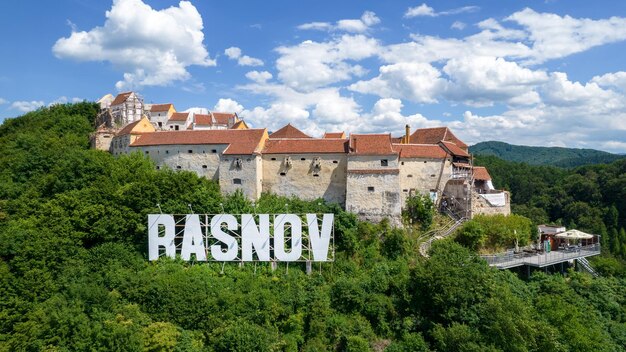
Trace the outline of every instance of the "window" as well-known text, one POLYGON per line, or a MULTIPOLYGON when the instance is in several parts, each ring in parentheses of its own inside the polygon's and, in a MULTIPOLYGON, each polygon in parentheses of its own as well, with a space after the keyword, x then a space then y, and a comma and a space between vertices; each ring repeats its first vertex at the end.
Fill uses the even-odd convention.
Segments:
POLYGON ((408 191, 408 189, 403 189, 403 192, 407 193, 408 191))
POLYGON ((424 163, 427 163, 427 161, 424 161, 424 163))
POLYGON ((318 173, 314 173, 313 176, 314 177, 319 177, 319 174, 318 173))
POLYGON ((430 177, 433 178, 437 176, 435 174, 431 174, 430 177))
POLYGON ((146 149, 145 154, 149 154, 149 150, 148 152, 146 149))
POLYGON ((286 176, 286 173, 285 172, 281 172, 280 175, 281 176, 286 176))
POLYGON ((202 165, 203 170, 204 169, 207 169, 209 167, 206 165, 202 165))
POLYGON ((176 169, 182 169, 182 167, 180 166, 176 166, 176 169))
POLYGON ((277 159, 273 157, 273 158, 270 159, 273 161, 275 161, 277 159))
POLYGON ((212 149, 211 153, 212 152, 213 153, 217 153, 217 150, 216 149, 212 149))
POLYGON ((332 164, 338 164, 338 161, 336 160, 331 161, 334 163, 332 164))
POLYGON ((188 153, 193 153, 193 150, 188 150, 188 153))
POLYGON ((233 179, 233 184, 241 185, 242 184, 242 180, 238 178, 234 178, 236 179, 233 179))
POLYGON ((162 128, 162 122, 158 122, 158 127, 161 128, 162 128))
POLYGON ((160 168, 161 167, 157 165, 156 168, 156 170, 159 170, 160 168))
POLYGON ((375 190, 376 189, 372 186, 368 186, 370 187, 367 187, 368 192, 374 192, 375 190))
POLYGON ((302 158, 299 160, 304 161, 306 160, 306 158, 302 158))
POLYGON ((165 150, 165 153, 168 154, 169 154, 169 150, 165 150))
POLYGON ((381 162, 381 166, 388 166, 388 160, 386 159, 382 159, 381 162))
POLYGON ((401 165, 404 165, 406 163, 402 162, 401 161, 401 165))
POLYGON ((409 178, 412 178, 413 176, 414 175, 410 174, 406 176, 409 178))
POLYGON ((174 128, 175 130, 179 130, 179 126, 177 125, 175 125, 174 128))

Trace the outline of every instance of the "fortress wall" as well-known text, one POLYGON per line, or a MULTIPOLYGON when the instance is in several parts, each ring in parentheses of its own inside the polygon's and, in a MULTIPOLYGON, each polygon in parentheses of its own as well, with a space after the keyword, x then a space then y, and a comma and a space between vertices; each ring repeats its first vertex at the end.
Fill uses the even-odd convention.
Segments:
POLYGON ((262 159, 262 190, 283 196, 294 196, 308 200, 322 198, 329 202, 334 202, 344 205, 346 192, 346 179, 347 157, 343 154, 263 154, 262 159), (319 172, 313 167, 315 158, 319 158, 320 167, 319 172), (287 156, 291 161, 291 166, 287 168, 286 161, 287 156))
POLYGON ((153 159, 159 168, 166 166, 174 170, 180 170, 193 171, 199 176, 218 181, 219 175, 220 157, 228 145, 162 145, 158 146, 153 146, 131 147, 131 151, 138 150, 153 159))
POLYGON ((257 200, 261 193, 261 187, 259 173, 263 171, 261 169, 262 164, 260 155, 223 155, 220 163, 219 172, 219 182, 221 191, 226 194, 235 192, 237 190, 241 190, 248 199, 257 200), (240 167, 238 164, 238 159, 240 162, 240 167))
POLYGON ((404 158, 400 160, 400 171, 399 178, 402 197, 401 202, 404 207, 406 199, 412 190, 424 195, 429 195, 431 190, 438 189, 440 195, 443 190, 446 183, 451 178, 452 166, 450 159, 413 158, 404 158), (440 173, 441 179, 438 184, 440 173))
POLYGON ((386 217, 390 217, 394 222, 398 223, 401 215, 401 198, 399 188, 399 174, 382 174, 374 173, 370 174, 348 173, 347 177, 346 210, 357 214, 360 218, 375 221, 379 221, 386 217))

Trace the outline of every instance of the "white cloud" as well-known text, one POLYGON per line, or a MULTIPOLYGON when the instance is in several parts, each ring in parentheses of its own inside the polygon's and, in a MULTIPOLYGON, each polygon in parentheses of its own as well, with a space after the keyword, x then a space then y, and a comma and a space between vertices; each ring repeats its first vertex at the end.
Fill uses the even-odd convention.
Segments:
POLYGON ((283 46, 276 49, 280 56, 275 63, 278 70, 278 78, 290 87, 303 91, 309 91, 327 85, 363 75, 366 71, 362 66, 349 63, 348 61, 357 61, 375 55, 379 48, 378 42, 374 39, 361 35, 344 35, 327 42, 305 41, 295 46, 287 47, 283 46))
POLYGON ((381 22, 374 12, 369 11, 365 11, 359 19, 343 19, 338 21, 334 24, 327 22, 312 22, 299 25, 297 28, 301 30, 311 30, 332 31, 336 30, 349 32, 352 33, 364 33, 371 27, 381 22))
POLYGON ((607 113, 625 108, 624 97, 611 90, 605 90, 599 87, 597 83, 591 82, 584 84, 569 81, 566 73, 560 72, 555 72, 550 75, 550 80, 544 87, 544 98, 546 102, 556 106, 583 106, 591 111, 589 113, 607 113))
POLYGON ((220 112, 234 112, 238 114, 240 114, 244 109, 244 107, 236 101, 231 99, 226 98, 228 99, 220 98, 222 99, 219 99, 215 106, 214 105, 213 111, 220 112))
POLYGON ((70 102, 75 103, 81 102, 84 100, 83 99, 76 97, 74 97, 70 99, 69 98, 65 96, 62 96, 49 103, 48 106, 50 106, 58 104, 65 104, 70 102))
POLYGON ((436 97, 442 88, 443 82, 440 78, 440 72, 428 63, 412 62, 414 63, 404 62, 396 64, 383 66, 380 67, 378 76, 368 81, 360 81, 350 85, 347 89, 366 94, 375 94, 384 98, 402 98, 416 102, 427 103, 434 103, 437 101, 436 97))
POLYGON ((46 104, 42 101, 14 101, 11 105, 11 109, 14 109, 24 113, 28 112, 33 111, 45 105, 46 104))
POLYGON ((121 90, 149 86, 164 86, 174 81, 188 79, 190 75, 186 68, 191 65, 208 66, 217 65, 211 58, 203 43, 204 38, 202 18, 195 7, 188 1, 181 1, 178 7, 173 6, 162 10, 156 10, 139 0, 114 0, 111 10, 106 12, 105 25, 96 27, 88 31, 72 31, 71 36, 57 40, 52 49, 55 56, 62 59, 72 59, 80 61, 108 61, 115 67, 124 71, 123 80, 117 82, 116 87, 121 90))
POLYGON ((439 12, 437 12, 431 7, 424 3, 418 6, 408 8, 404 15, 405 18, 424 17, 422 16, 431 17, 435 17, 439 16, 452 15, 464 13, 475 12, 481 9, 477 6, 466 6, 448 10, 439 12))
POLYGON ((251 80, 258 83, 263 83, 269 80, 273 77, 271 73, 267 71, 251 71, 247 73, 246 72, 246 77, 251 80))
POLYGON ((264 64, 262 60, 245 55, 242 55, 241 49, 237 47, 228 47, 224 52, 226 56, 233 60, 237 60, 239 66, 261 66, 264 64))
POLYGON ((5 99, 1 98, 0 99, 0 105, 7 104, 9 103, 9 101, 5 99))
POLYGON ((575 18, 548 13, 539 13, 527 8, 509 16, 506 20, 514 22, 523 27, 528 34, 529 40, 533 43, 532 48, 533 53, 532 62, 539 63, 551 59, 559 58, 583 51, 596 46, 626 39, 626 18, 618 17, 612 17, 608 19, 596 20, 584 18, 575 18))
POLYGON ((459 21, 455 21, 451 26, 452 29, 462 30, 465 29, 466 25, 464 22, 459 21))
POLYGON ((610 87, 608 88, 614 87, 626 93, 626 72, 622 71, 612 73, 608 73, 601 76, 597 76, 593 77, 592 81, 600 86, 605 87, 610 87))

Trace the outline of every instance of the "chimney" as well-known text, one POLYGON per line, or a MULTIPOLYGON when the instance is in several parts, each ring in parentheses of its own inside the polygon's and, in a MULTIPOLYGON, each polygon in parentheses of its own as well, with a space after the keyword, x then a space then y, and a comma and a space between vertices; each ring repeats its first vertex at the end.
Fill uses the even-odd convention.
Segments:
POLYGON ((403 139, 403 144, 409 144, 410 132, 410 126, 411 125, 407 124, 405 126, 405 137, 403 139))

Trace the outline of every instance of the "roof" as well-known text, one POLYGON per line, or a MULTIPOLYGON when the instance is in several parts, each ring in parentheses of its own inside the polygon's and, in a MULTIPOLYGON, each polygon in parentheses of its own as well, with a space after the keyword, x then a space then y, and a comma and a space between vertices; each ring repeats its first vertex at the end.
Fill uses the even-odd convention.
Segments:
POLYGON ((150 112, 166 112, 170 110, 173 106, 173 104, 169 103, 165 104, 153 104, 150 109, 150 112))
POLYGON ((233 130, 199 130, 169 131, 157 132, 144 134, 130 145, 134 147, 168 145, 218 145, 229 144, 223 154, 252 154, 256 152, 261 143, 266 132, 266 129, 255 129, 233 130))
POLYGON ((231 128, 232 129, 247 129, 249 128, 247 124, 246 124, 244 120, 240 120, 234 124, 231 128))
POLYGON ((115 135, 120 136, 130 134, 138 134, 154 132, 155 131, 154 127, 146 117, 144 117, 127 125, 115 135), (140 123, 144 123, 143 124, 136 129, 140 123))
POLYGON ((441 159, 445 158, 448 154, 442 147, 438 145, 422 144, 394 144, 393 147, 395 151, 399 152, 401 158, 424 158, 441 159))
POLYGON ((234 113, 214 112, 211 113, 215 119, 215 123, 219 125, 228 125, 229 119, 237 116, 236 115, 235 113, 234 113))
POLYGON ((447 127, 437 127, 435 128, 429 128, 417 129, 414 133, 410 135, 409 142, 415 144, 436 144, 440 141, 446 141, 454 143, 461 148, 467 148, 468 146, 454 135, 451 130, 447 127))
POLYGON ((168 122, 173 121, 179 122, 183 122, 187 121, 189 114, 189 112, 176 112, 172 114, 172 115, 168 120, 168 122))
POLYGON ((347 170, 348 173, 355 174, 399 174, 399 169, 354 169, 350 170, 347 170))
POLYGON ((328 139, 328 138, 332 138, 345 139, 346 137, 345 133, 343 131, 341 132, 325 132, 323 138, 328 139))
POLYGON ((396 154, 397 152, 393 150, 390 134, 350 134, 350 152, 357 155, 385 155, 396 154))
POLYGON ((112 102, 111 105, 118 105, 124 103, 130 96, 134 92, 126 92, 122 93, 119 93, 112 102))
POLYGON ((454 143, 450 142, 442 141, 441 140, 440 145, 447 149, 450 153, 456 156, 467 157, 469 157, 469 154, 464 150, 460 148, 454 143))
POLYGON ((347 154, 348 150, 348 144, 347 140, 337 139, 314 139, 269 139, 266 143, 263 152, 265 154, 319 154, 336 153, 347 154))
POLYGON ((268 137, 272 139, 281 138, 312 138, 289 123, 285 126, 274 132, 268 137))
POLYGON ((476 180, 482 180, 486 181, 491 180, 491 177, 485 167, 474 167, 473 170, 473 178, 476 180))
POLYGON ((453 166, 459 168, 467 168, 467 169, 471 168, 471 165, 468 163, 453 162, 453 166))
POLYGON ((209 114, 194 114, 194 121, 196 125, 213 125, 213 123, 212 116, 209 114))

